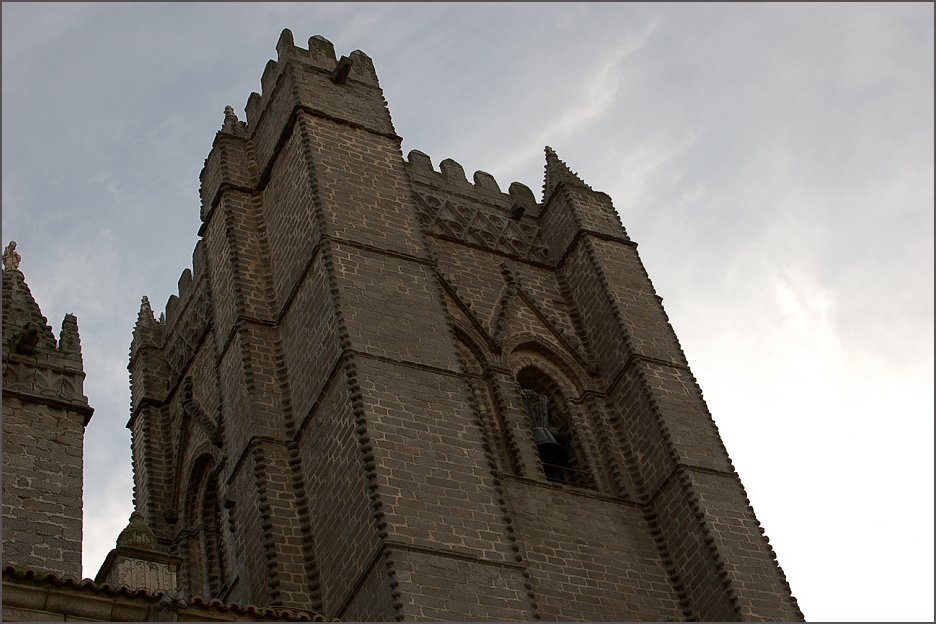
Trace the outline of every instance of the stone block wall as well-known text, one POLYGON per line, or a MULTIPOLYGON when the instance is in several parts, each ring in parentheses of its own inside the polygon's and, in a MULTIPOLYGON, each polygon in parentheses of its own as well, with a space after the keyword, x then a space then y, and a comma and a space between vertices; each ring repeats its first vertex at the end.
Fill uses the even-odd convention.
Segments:
POLYGON ((5 393, 3 404, 3 562, 80 578, 81 574, 83 433, 83 414, 30 401, 5 393))

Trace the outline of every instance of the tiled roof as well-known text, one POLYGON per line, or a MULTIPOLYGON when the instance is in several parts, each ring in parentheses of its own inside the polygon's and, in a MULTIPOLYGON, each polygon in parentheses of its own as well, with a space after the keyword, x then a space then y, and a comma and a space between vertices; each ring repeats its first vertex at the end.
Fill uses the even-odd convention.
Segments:
POLYGON ((52 588, 68 588, 104 597, 142 599, 149 603, 161 602, 166 606, 179 610, 191 609, 202 610, 211 610, 270 621, 309 621, 322 622, 326 621, 322 615, 308 610, 272 607, 259 607, 252 605, 241 605, 234 603, 225 603, 217 599, 208 600, 200 596, 185 599, 175 598, 163 591, 151 592, 145 589, 132 589, 126 586, 115 587, 108 584, 96 583, 90 579, 79 580, 6 564, 3 569, 2 576, 4 581, 25 583, 52 588))

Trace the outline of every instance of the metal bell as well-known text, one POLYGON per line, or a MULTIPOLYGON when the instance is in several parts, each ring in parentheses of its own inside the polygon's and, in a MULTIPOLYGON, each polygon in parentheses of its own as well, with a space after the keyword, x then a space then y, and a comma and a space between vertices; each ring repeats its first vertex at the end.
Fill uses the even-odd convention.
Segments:
POLYGON ((566 454, 563 446, 559 444, 552 433, 546 427, 536 427, 533 429, 534 439, 542 461, 548 464, 560 464, 564 463, 566 454))

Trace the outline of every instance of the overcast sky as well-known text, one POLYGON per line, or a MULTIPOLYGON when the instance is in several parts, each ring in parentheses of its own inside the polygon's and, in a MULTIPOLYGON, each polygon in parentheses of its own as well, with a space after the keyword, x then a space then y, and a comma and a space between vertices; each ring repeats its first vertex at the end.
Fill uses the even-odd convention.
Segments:
POLYGON ((467 171, 486 170, 506 189, 513 180, 542 189, 543 146, 548 144, 594 188, 609 193, 654 282, 744 485, 808 620, 933 620, 933 393, 934 13, 932 4, 219 4, 2 4, 2 244, 16 239, 29 286, 57 335, 65 312, 78 314, 87 377, 85 391, 95 412, 85 436, 84 576, 93 577, 131 512, 127 351, 141 296, 148 294, 158 315, 190 260, 199 224, 198 175, 228 103, 242 113, 284 26, 300 45, 317 33, 333 41, 339 56, 360 48, 373 57, 403 148, 459 161, 467 171))

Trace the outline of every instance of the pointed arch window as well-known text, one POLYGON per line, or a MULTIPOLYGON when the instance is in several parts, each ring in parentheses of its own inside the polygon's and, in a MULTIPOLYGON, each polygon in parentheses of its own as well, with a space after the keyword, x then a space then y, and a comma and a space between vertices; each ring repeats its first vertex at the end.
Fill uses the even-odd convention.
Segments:
POLYGON ((203 457, 196 465, 192 475, 187 504, 188 530, 188 562, 190 594, 213 598, 220 597, 224 590, 223 582, 224 558, 221 534, 222 528, 217 479, 213 469, 213 461, 208 457, 203 457))
POLYGON ((520 371, 517 377, 524 408, 546 479, 553 482, 570 484, 582 487, 594 488, 594 481, 581 450, 569 411, 563 398, 549 378, 536 368, 528 367, 520 371))

